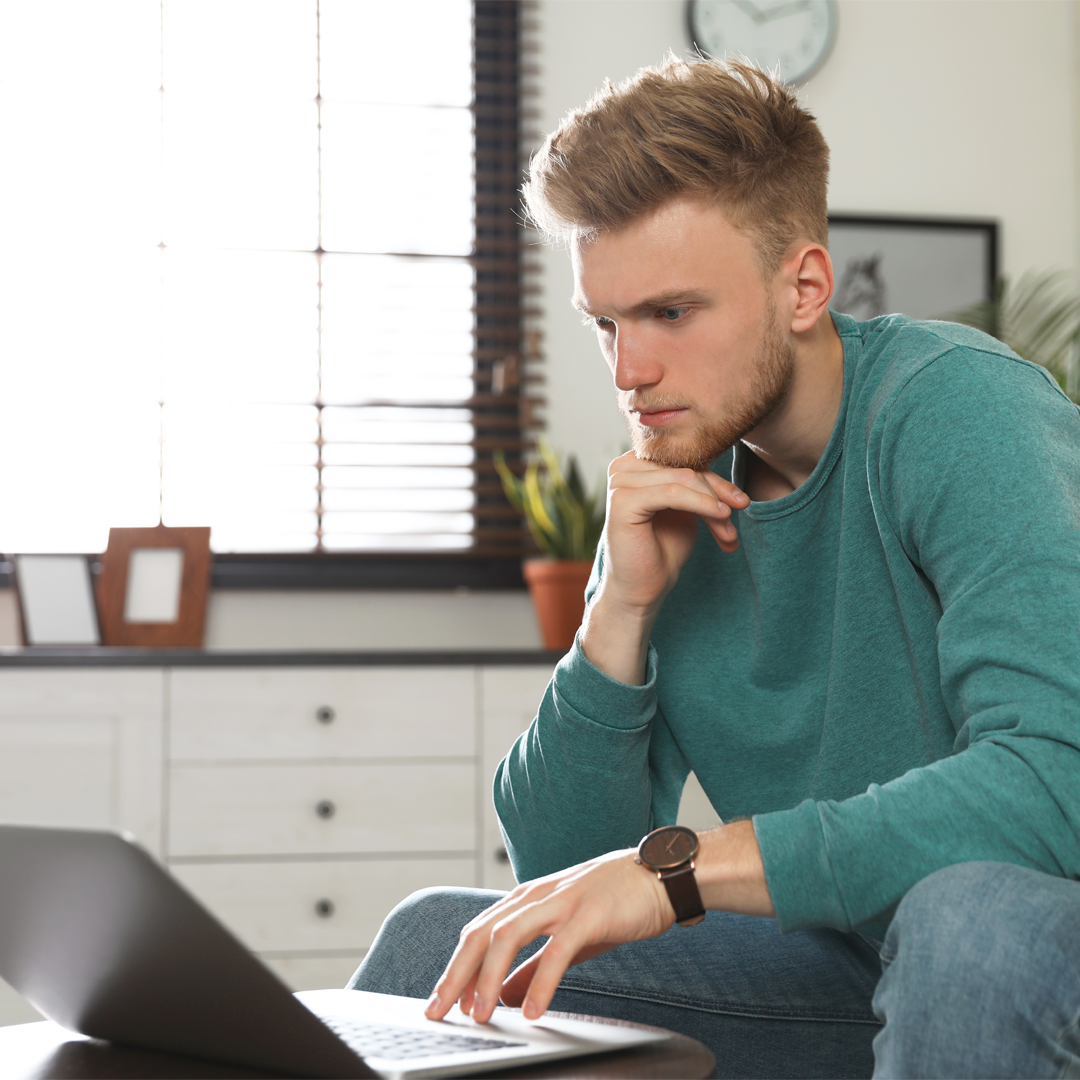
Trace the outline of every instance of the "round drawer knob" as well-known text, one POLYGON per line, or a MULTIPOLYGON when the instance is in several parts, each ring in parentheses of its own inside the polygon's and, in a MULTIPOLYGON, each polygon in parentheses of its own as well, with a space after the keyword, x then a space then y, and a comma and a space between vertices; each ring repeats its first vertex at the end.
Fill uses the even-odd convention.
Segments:
POLYGON ((329 918, 334 914, 335 908, 333 902, 329 899, 324 898, 316 901, 314 906, 316 914, 322 918, 329 918))
POLYGON ((317 816, 325 820, 332 818, 336 812, 336 806, 331 800, 321 800, 316 804, 315 809, 317 816))
POLYGON ((500 864, 509 864, 510 860, 509 854, 505 848, 500 846, 493 852, 494 860, 500 864))
POLYGON ((335 718, 335 712, 333 708, 327 705, 317 707, 316 714, 316 719, 323 724, 330 724, 335 718))

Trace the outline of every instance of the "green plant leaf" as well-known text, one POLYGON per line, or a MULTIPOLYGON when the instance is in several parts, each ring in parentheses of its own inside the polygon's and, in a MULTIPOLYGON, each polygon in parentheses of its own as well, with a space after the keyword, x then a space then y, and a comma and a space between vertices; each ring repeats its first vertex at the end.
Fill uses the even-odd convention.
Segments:
POLYGON ((1004 276, 998 281, 992 301, 979 303, 945 317, 991 334, 1023 358, 1046 368, 1076 402, 1077 387, 1069 382, 1075 382, 1078 346, 1080 342, 1080 300, 1068 271, 1028 271, 1012 286, 1004 276))
POLYGON ((527 463, 523 478, 517 477, 506 462, 504 453, 499 449, 492 457, 509 503, 522 514, 538 547, 553 558, 593 560, 603 530, 606 505, 601 492, 589 497, 582 481, 579 467, 573 455, 568 456, 565 471, 546 437, 540 437, 537 454, 527 463))
POLYGON ((528 464, 524 480, 527 513, 530 518, 545 535, 550 536, 557 535, 557 528, 548 513, 540 486, 540 471, 539 464, 535 459, 528 464))
POLYGON ((524 510, 523 486, 507 465, 503 451, 499 449, 493 453, 493 462, 502 484, 504 492, 512 507, 520 512, 524 510))

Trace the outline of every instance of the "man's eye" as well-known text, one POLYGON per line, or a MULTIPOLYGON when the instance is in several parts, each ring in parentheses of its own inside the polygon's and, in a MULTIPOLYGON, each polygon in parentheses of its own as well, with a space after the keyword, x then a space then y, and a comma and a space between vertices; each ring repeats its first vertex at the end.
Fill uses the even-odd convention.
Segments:
POLYGON ((659 313, 664 320, 674 322, 681 318, 686 313, 687 309, 683 307, 668 307, 660 309, 659 313))
POLYGON ((603 316, 597 316, 594 321, 595 326, 602 329, 606 329, 614 326, 613 320, 603 316))

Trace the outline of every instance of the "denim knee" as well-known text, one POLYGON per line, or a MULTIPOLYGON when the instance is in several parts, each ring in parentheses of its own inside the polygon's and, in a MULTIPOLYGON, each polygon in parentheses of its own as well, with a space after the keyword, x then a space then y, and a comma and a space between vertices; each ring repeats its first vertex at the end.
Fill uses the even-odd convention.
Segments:
POLYGON ((1080 988, 1080 884, 1010 864, 975 861, 938 870, 912 888, 899 905, 881 953, 885 971, 874 998, 874 1011, 886 1025, 875 1041, 879 1075, 927 1076, 932 1075, 1061 1075, 1076 1059, 1080 988))
POLYGON ((414 997, 428 997, 457 945, 461 929, 477 915, 502 897, 503 893, 488 890, 434 887, 418 891, 403 900, 388 914, 363 962, 349 981, 348 988, 414 997))
MULTIPOLYGON (((1013 864, 980 861, 953 865, 934 872, 914 886, 902 900, 888 931, 881 956, 888 965, 906 943, 950 958, 952 966, 969 963, 1022 975, 1030 959, 1044 950, 1071 952, 1075 948, 1080 910, 1080 885, 1013 864)), ((1037 970, 1031 973, 1032 982, 1040 982, 1037 970)))

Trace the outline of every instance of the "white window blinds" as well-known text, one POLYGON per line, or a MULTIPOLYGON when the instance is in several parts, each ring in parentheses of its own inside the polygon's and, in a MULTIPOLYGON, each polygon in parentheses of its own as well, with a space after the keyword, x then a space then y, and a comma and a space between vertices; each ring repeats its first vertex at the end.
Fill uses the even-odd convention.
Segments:
MULTIPOLYGON (((0 350, 4 371, 0 416, 0 551, 100 551, 113 525, 210 524, 216 552, 513 552, 520 532, 492 484, 489 462, 493 446, 520 447, 518 387, 513 377, 521 331, 516 238, 477 243, 475 178, 478 120, 474 88, 474 5, 467 0, 418 0, 406 6, 359 0, 95 0, 43 0, 4 7, 0 132, 7 160, 0 203, 0 350)), ((498 166, 502 221, 512 221, 516 168, 516 73, 502 61, 513 31, 486 60, 509 90, 498 97, 501 151, 512 163, 498 166)), ((512 3, 477 3, 504 20, 515 17, 512 3)))

